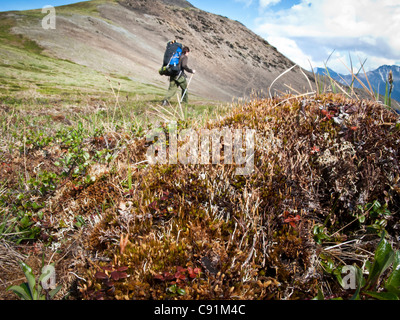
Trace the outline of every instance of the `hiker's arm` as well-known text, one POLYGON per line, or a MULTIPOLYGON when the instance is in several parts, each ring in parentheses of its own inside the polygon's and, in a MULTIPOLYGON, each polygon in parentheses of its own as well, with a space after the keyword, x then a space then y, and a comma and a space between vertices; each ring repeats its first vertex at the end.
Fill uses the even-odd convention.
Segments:
POLYGON ((188 59, 185 56, 182 60, 182 69, 190 73, 195 73, 195 70, 193 70, 187 66, 188 59))

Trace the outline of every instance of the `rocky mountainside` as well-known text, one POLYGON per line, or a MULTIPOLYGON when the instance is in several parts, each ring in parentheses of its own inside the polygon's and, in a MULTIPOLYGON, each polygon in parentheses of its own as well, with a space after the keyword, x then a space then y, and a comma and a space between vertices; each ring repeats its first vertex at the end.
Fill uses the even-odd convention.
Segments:
MULTIPOLYGON (((2 19, 13 20, 15 24, 11 31, 37 43, 43 50, 42 54, 76 63, 104 73, 119 74, 141 82, 163 87, 167 87, 167 78, 159 75, 158 70, 161 66, 166 43, 171 39, 175 39, 190 47, 192 52, 189 62, 190 67, 198 71, 191 85, 192 92, 206 98, 230 101, 234 98, 248 96, 253 91, 266 92, 273 81, 294 63, 277 51, 274 47, 240 23, 221 16, 201 11, 184 0, 94 0, 56 8, 56 29, 43 29, 42 20, 47 15, 38 10, 1 13, 2 19)), ((302 92, 309 87, 308 81, 297 67, 275 82, 273 89, 281 91, 289 91, 288 86, 302 92)))

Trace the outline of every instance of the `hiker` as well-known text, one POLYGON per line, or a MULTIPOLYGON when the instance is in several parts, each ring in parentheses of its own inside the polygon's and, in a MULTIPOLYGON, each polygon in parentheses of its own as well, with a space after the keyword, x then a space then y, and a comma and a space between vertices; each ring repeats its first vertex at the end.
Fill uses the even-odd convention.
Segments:
POLYGON ((179 61, 179 67, 180 73, 176 76, 170 76, 170 83, 168 91, 165 97, 162 105, 165 106, 167 105, 169 100, 176 94, 178 88, 180 87, 182 91, 183 101, 186 104, 188 104, 188 95, 187 88, 188 86, 187 81, 187 77, 185 71, 189 73, 195 74, 197 70, 193 70, 188 67, 188 57, 191 50, 187 47, 182 48, 182 55, 179 61))

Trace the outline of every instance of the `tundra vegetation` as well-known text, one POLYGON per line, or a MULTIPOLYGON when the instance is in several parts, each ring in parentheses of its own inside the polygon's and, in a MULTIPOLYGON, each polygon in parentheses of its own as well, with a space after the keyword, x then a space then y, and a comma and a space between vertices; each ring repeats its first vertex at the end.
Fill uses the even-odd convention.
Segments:
POLYGON ((144 96, 133 100, 119 90, 117 80, 110 80, 109 99, 93 101, 86 97, 81 103, 62 105, 60 101, 39 97, 34 100, 3 98, 1 106, 1 143, 0 227, 3 298, 10 298, 13 290, 5 291, 12 284, 15 291, 21 276, 17 271, 21 260, 32 269, 30 278, 45 265, 54 263, 59 289, 51 295, 59 299, 235 299, 390 298, 398 298, 398 281, 399 193, 400 189, 399 162, 400 125, 397 114, 381 103, 328 92, 254 99, 217 107, 196 102, 185 110, 179 105, 171 109, 163 109, 144 96), (177 121, 178 129, 255 129, 254 172, 246 176, 235 175, 236 166, 223 164, 197 165, 147 165, 146 153, 151 144, 146 138, 147 130, 166 127, 171 120, 177 121), (345 289, 343 268, 353 265, 356 287, 345 289), (145 106, 148 112, 134 113, 145 106))

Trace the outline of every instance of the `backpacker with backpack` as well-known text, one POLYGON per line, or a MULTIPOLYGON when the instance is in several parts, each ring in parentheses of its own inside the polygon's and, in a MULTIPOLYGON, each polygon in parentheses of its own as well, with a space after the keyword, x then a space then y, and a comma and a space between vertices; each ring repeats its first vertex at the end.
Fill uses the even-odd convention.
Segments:
POLYGON ((182 50, 183 46, 179 43, 174 40, 167 43, 167 47, 164 56, 163 65, 159 72, 160 75, 171 76, 177 76, 181 70, 180 71, 179 65, 179 61, 182 54, 182 50))

